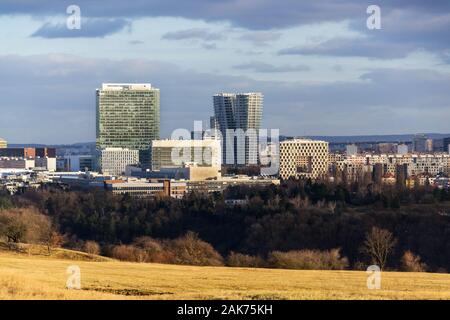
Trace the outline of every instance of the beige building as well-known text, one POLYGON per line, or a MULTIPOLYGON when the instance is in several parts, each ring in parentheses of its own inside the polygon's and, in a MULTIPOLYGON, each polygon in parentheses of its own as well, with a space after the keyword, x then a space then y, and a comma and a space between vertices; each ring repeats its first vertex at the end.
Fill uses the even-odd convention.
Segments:
POLYGON ((309 178, 316 179, 327 174, 328 173, 329 159, 329 142, 305 139, 295 139, 281 142, 280 145, 280 178, 287 179, 291 177, 298 178, 309 178))
POLYGON ((7 148, 7 141, 1 138, 0 139, 0 148, 7 148))
POLYGON ((222 156, 221 153, 221 145, 219 140, 211 139, 206 140, 155 140, 151 142, 152 166, 152 170, 159 170, 162 168, 177 168, 189 165, 200 167, 215 167, 220 168, 222 156))

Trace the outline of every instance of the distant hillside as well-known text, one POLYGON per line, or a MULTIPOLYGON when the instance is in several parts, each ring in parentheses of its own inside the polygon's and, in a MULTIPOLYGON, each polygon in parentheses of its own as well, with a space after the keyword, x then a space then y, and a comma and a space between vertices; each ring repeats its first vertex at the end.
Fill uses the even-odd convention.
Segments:
MULTIPOLYGON (((368 142, 410 142, 413 140, 414 134, 402 134, 400 135, 371 135, 349 136, 307 136, 307 138, 322 140, 327 141, 331 143, 345 143, 368 142)), ((450 132, 449 134, 429 133, 424 134, 432 139, 442 139, 446 137, 450 137, 450 132)))
MULTIPOLYGON (((398 135, 366 135, 344 136, 303 136, 306 138, 321 140, 327 141, 331 143, 345 143, 368 142, 410 142, 413 140, 414 134, 400 134, 398 135)), ((12 143, 8 145, 11 147, 43 147, 66 148, 86 148, 95 146, 95 142, 80 142, 82 143, 68 144, 48 145, 32 143, 20 143, 16 144, 12 143)), ((425 135, 432 139, 442 139, 448 137, 450 137, 450 133, 446 134, 436 133, 425 133, 425 135)), ((293 136, 287 136, 283 135, 279 138, 283 140, 287 138, 291 138, 293 136)))
POLYGON ((72 147, 77 148, 77 147, 81 148, 86 147, 95 146, 95 142, 84 142, 86 143, 81 142, 83 143, 67 144, 48 144, 26 143, 8 143, 8 146, 14 148, 32 147, 35 148, 44 147, 63 148, 72 147))

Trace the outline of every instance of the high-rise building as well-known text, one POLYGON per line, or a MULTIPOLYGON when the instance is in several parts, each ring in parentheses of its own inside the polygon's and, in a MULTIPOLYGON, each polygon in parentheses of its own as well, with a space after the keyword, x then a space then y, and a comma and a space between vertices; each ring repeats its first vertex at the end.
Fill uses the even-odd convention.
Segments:
POLYGON ((449 153, 450 153, 450 137, 447 137, 443 139, 443 151, 449 153))
POLYGON ((127 165, 134 165, 138 163, 139 159, 139 150, 132 150, 121 148, 106 148, 101 150, 100 161, 101 170, 104 174, 115 175, 122 175, 125 173, 127 165))
POLYGON ((0 139, 0 148, 7 148, 7 141, 1 138, 0 139))
POLYGON ((139 161, 144 168, 150 168, 150 141, 159 139, 160 133, 160 91, 149 84, 103 84, 101 89, 97 89, 97 125, 96 129, 97 133, 97 149, 101 150, 107 148, 124 148, 132 150, 139 150, 139 161))
POLYGON ((329 159, 329 142, 305 139, 294 139, 292 140, 287 140, 280 143, 280 178, 287 179, 291 177, 296 178, 307 178, 316 179, 327 174, 328 173, 329 159))
POLYGON ((218 127, 222 136, 223 158, 223 163, 231 165, 257 165, 259 162, 259 157, 258 136, 261 126, 263 103, 263 94, 257 93, 221 93, 214 95, 213 99, 214 103, 214 126, 218 127))
POLYGON ((413 150, 414 152, 423 153, 427 152, 428 144, 427 140, 428 140, 427 136, 424 134, 417 134, 414 136, 413 143, 413 150))
POLYGON ((427 139, 426 142, 426 152, 433 152, 434 150, 434 143, 433 139, 427 139))

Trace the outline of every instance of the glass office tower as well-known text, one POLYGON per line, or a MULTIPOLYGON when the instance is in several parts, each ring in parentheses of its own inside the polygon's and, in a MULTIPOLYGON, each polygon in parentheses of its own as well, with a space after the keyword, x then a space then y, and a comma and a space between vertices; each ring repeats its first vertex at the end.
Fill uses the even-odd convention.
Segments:
POLYGON ((98 150, 109 148, 124 148, 132 150, 139 150, 139 161, 145 169, 150 168, 150 145, 151 141, 160 139, 160 91, 149 84, 103 84, 101 89, 97 89, 96 98, 97 111, 96 142, 98 150))

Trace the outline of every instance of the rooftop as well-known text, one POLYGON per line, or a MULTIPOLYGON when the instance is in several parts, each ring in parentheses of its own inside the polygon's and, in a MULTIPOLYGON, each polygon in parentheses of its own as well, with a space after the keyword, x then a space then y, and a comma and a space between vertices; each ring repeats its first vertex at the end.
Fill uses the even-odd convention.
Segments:
POLYGON ((111 91, 132 90, 146 90, 157 89, 151 87, 153 86, 149 83, 103 83, 102 86, 101 90, 107 91, 111 91))
POLYGON ((299 143, 303 144, 308 143, 328 143, 327 141, 317 140, 310 139, 304 138, 294 138, 296 139, 291 139, 280 142, 283 143, 299 143))

